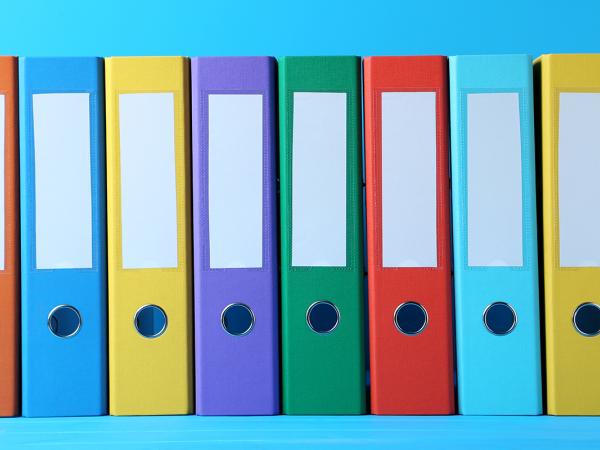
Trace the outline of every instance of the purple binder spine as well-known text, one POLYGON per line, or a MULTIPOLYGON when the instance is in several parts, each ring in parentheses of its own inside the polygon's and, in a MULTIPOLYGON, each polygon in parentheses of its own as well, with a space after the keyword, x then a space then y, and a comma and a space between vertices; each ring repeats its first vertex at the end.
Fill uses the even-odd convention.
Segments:
POLYGON ((192 113, 193 218, 195 335, 196 411, 198 415, 266 415, 279 413, 279 332, 276 191, 276 61, 272 57, 201 57, 191 59, 192 113), (209 253, 208 178, 208 99, 209 94, 261 94, 263 99, 263 268, 210 269, 209 253), (221 314, 225 307, 237 302, 249 305, 256 319, 250 334, 242 336, 230 336, 222 327, 221 314))

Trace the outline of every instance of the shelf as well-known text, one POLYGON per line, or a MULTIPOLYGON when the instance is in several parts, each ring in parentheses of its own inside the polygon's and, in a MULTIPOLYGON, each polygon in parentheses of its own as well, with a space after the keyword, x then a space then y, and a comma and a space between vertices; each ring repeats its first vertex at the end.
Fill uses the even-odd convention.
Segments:
POLYGON ((109 450, 148 448, 157 449, 269 449, 282 448, 286 449, 377 448, 446 450, 451 449, 528 449, 600 448, 600 417, 468 417, 462 416, 406 417, 349 416, 331 417, 308 416, 242 417, 199 417, 195 416, 109 417, 77 418, 12 418, 0 419, 0 448, 89 449, 98 448, 109 450))

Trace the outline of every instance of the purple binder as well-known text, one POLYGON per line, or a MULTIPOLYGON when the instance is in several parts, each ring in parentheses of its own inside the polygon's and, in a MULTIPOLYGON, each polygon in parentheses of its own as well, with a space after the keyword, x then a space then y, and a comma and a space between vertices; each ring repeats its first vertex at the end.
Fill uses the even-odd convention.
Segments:
MULTIPOLYGON (((196 395, 196 410, 198 415, 267 415, 279 413, 279 371, 278 290, 276 186, 276 61, 270 57, 202 57, 191 59, 192 98, 193 198, 196 395), (228 135, 235 141, 235 133, 240 129, 239 108, 233 108, 231 118, 216 106, 244 97, 251 99, 256 111, 262 111, 262 137, 259 130, 254 133, 254 173, 262 174, 262 209, 259 201, 251 204, 262 210, 262 223, 255 221, 262 230, 262 255, 258 254, 258 263, 252 267, 224 266, 218 262, 211 265, 210 204, 209 162, 217 160, 211 168, 219 167, 221 180, 227 179, 227 167, 217 153, 231 145, 228 135), (214 130, 218 121, 220 143, 209 150, 209 129, 214 130), (254 321, 248 331, 244 327, 248 317, 254 321), (232 131, 227 130, 227 120, 232 121, 232 131), (224 313, 229 305, 237 305, 234 309, 224 313), (258 146, 262 144, 262 159, 258 146)), ((237 175, 231 177, 231 189, 222 183, 217 190, 245 193, 245 172, 240 175, 238 163, 237 175)), ((223 222, 223 214, 232 205, 220 202, 213 205, 214 227, 223 222)), ((213 228, 213 239, 230 252, 235 251, 223 236, 223 227, 213 228)), ((260 228, 256 238, 245 241, 255 251, 260 238, 260 228)), ((217 259, 217 243, 215 243, 213 259, 217 259)), ((251 226, 242 222, 239 227, 251 226)))

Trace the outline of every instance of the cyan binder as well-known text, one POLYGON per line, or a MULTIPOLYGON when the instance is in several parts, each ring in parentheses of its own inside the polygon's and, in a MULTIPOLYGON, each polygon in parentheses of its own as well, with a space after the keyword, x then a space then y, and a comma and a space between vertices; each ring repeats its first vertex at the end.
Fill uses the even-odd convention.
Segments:
POLYGON ((463 414, 508 414, 533 415, 542 413, 537 246, 532 75, 532 59, 525 55, 498 55, 494 56, 456 56, 450 58, 451 163, 453 216, 455 304, 459 412, 463 414))
POLYGON ((106 378, 106 291, 104 89, 103 62, 102 58, 21 58, 19 62, 20 104, 21 267, 22 297, 22 411, 24 416, 64 416, 101 415, 107 412, 106 378))

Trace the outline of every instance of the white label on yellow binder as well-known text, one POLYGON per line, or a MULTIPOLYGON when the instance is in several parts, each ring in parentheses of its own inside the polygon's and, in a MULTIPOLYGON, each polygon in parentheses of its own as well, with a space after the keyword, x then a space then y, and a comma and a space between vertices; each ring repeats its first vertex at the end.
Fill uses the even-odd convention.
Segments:
POLYGON ((382 231, 383 267, 437 267, 436 197, 436 92, 383 92, 382 97, 382 158, 381 162, 382 184, 382 231))
POLYGON ((177 209, 174 122, 174 97, 172 93, 136 93, 119 95, 119 109, 121 184, 122 256, 123 269, 158 268, 176 268, 178 263, 177 238, 177 209))
POLYGON ((468 266, 505 266, 518 267, 523 265, 522 193, 521 143, 519 93, 479 93, 467 95, 467 174, 468 266))
POLYGON ((600 267, 600 208, 598 204, 600 197, 600 135, 599 131, 600 121, 600 93, 570 93, 562 92, 559 99, 558 162, 558 193, 560 260, 560 267, 600 267))
POLYGON ((229 94, 209 94, 208 133, 208 194, 210 261, 210 268, 262 268, 263 208, 263 95, 229 94))
POLYGON ((0 94, 0 270, 5 270, 5 191, 4 187, 5 183, 5 167, 4 163, 5 155, 5 128, 6 124, 5 117, 5 96, 0 94))
POLYGON ((292 266, 346 266, 346 118, 347 102, 345 93, 294 92, 293 107, 292 179, 292 266))
POLYGON ((67 269, 74 268, 83 269, 92 267, 91 147, 90 136, 90 101, 88 93, 54 93, 50 94, 34 94, 32 99, 35 178, 35 229, 36 269, 67 269))

